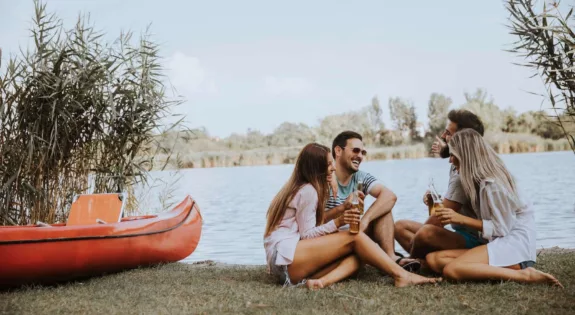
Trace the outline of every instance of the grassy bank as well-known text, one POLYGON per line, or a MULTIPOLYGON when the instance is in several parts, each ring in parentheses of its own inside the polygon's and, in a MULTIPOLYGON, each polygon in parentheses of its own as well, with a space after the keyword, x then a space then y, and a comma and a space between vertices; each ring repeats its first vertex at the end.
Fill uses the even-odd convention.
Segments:
MULTIPOLYGON (((204 168, 286 164, 294 164, 301 147, 268 147, 246 150, 229 150, 219 147, 217 143, 203 139, 201 147, 194 144, 180 145, 174 147, 174 151, 179 154, 179 160, 172 156, 169 164, 168 169, 185 168, 204 168)), ((565 139, 556 140, 546 139, 530 134, 504 133, 486 133, 485 138, 499 154, 517 153, 563 151, 570 150, 569 142, 565 139)), ((411 145, 380 147, 368 147, 369 153, 366 160, 415 159, 431 156, 429 150, 423 142, 411 145)), ((159 154, 156 158, 156 165, 164 165, 168 155, 159 154)))
POLYGON ((564 290, 543 285, 524 285, 507 282, 454 284, 446 282, 436 285, 398 289, 393 287, 391 279, 381 275, 369 267, 360 273, 357 278, 348 280, 321 291, 309 291, 305 289, 283 289, 266 277, 264 266, 223 266, 211 263, 192 265, 177 263, 136 270, 54 287, 41 287, 21 289, 17 291, 0 293, 0 312, 8 314, 67 314, 71 313, 104 314, 218 314, 226 313, 240 314, 325 314, 342 313, 365 314, 418 314, 422 313, 443 314, 463 313, 484 314, 575 314, 575 253, 546 253, 539 256, 537 268, 555 275, 565 286, 564 290))

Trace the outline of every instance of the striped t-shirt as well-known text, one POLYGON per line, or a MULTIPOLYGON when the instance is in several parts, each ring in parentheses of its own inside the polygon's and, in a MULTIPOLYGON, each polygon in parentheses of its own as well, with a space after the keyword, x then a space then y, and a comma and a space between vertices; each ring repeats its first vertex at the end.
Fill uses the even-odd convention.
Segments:
POLYGON ((347 198, 353 191, 357 185, 358 181, 362 180, 363 184, 363 193, 367 196, 376 183, 378 182, 376 178, 370 174, 366 172, 359 170, 353 174, 350 181, 347 186, 343 186, 338 180, 338 186, 337 201, 331 194, 331 189, 330 192, 330 196, 326 204, 326 210, 329 210, 335 207, 344 203, 347 198))

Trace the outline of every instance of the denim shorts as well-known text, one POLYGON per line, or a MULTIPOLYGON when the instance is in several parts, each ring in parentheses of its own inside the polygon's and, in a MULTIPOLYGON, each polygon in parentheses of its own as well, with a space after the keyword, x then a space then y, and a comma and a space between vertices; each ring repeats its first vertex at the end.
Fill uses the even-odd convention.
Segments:
POLYGON ((272 259, 272 263, 270 269, 271 274, 277 277, 279 283, 283 285, 283 287, 299 287, 304 285, 307 281, 305 278, 296 284, 293 284, 290 278, 288 270, 287 265, 276 265, 275 263, 278 253, 275 249, 272 259))
POLYGON ((525 269, 529 267, 532 267, 536 264, 534 263, 536 262, 528 260, 530 261, 526 261, 519 263, 520 270, 521 269, 525 269))

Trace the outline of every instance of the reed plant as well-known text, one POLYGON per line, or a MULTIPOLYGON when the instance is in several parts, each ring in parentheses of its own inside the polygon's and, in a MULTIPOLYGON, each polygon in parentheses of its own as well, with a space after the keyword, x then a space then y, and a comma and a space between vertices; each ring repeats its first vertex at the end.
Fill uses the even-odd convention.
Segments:
MULTIPOLYGON (((164 132, 163 121, 171 115, 170 108, 180 103, 181 99, 167 97, 158 45, 152 41, 149 28, 137 39, 131 32, 121 33, 118 38, 110 43, 104 41, 104 34, 96 30, 87 16, 80 14, 73 28, 65 29, 61 20, 56 15, 48 13, 44 3, 35 0, 35 9, 31 31, 33 46, 8 59, 7 64, 0 66, 0 224, 29 224, 37 221, 50 222, 64 221, 74 194, 131 191, 134 184, 146 181, 146 173, 154 166, 154 156, 159 153, 169 157, 169 150, 154 143, 157 134, 164 132)), ((128 211, 137 208, 137 201, 130 195, 128 211)), ((181 120, 167 127, 176 127, 181 120)))
POLYGON ((510 15, 510 33, 517 36, 517 40, 509 51, 524 57, 525 61, 522 65, 533 69, 542 79, 546 90, 545 99, 550 103, 552 112, 551 121, 557 123, 562 129, 573 151, 575 152, 575 16, 573 12, 575 8, 572 1, 563 4, 559 1, 545 1, 539 2, 535 0, 507 0, 506 7, 510 15), (542 10, 538 10, 539 3, 542 3, 542 10))

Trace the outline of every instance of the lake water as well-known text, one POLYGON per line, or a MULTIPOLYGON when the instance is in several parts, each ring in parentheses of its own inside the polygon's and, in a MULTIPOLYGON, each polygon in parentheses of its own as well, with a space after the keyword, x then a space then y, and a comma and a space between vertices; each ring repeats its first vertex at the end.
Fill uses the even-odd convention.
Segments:
MULTIPOLYGON (((171 186, 173 199, 179 202, 187 194, 191 195, 199 205, 204 221, 200 243, 194 253, 182 261, 187 262, 209 260, 235 264, 265 264, 262 234, 265 226, 265 216, 269 203, 290 175, 293 165, 198 169, 157 172, 151 174, 154 179, 170 183, 179 178, 176 185, 171 186)), ((568 248, 575 248, 575 155, 571 152, 554 152, 506 155, 501 156, 522 189, 533 203, 536 213, 537 248, 558 246, 568 248)), ((397 194, 398 200, 393 210, 394 220, 409 219, 424 222, 428 210, 421 200, 427 186, 429 177, 433 176, 437 188, 442 194, 448 182, 449 162, 442 159, 408 160, 369 161, 361 164, 360 169, 371 173, 397 194)), ((142 200, 158 205, 157 196, 166 193, 166 187, 158 187, 142 195, 142 200)), ((366 209, 373 203, 374 198, 366 196, 366 209)), ((400 246, 396 243, 396 250, 402 251, 400 246)))

